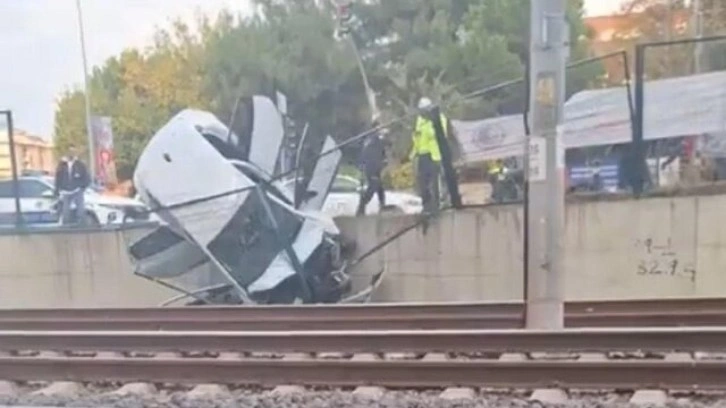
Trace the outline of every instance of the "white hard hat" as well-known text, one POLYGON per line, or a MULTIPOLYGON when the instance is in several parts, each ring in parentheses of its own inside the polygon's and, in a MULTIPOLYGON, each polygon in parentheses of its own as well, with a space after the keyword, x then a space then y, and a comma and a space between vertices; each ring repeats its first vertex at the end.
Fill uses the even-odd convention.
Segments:
POLYGON ((421 109, 426 109, 432 106, 432 101, 427 97, 421 97, 418 103, 418 108, 421 109))

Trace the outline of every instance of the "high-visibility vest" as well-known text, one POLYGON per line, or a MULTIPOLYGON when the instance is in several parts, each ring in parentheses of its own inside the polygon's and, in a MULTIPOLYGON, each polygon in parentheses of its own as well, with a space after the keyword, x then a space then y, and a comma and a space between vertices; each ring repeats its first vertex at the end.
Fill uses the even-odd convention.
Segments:
MULTIPOLYGON (((410 156, 411 159, 421 155, 430 154, 433 161, 437 162, 441 162, 441 155, 439 146, 437 141, 433 124, 431 120, 422 116, 418 116, 415 123, 412 141, 412 148, 410 156)), ((444 132, 445 138, 448 133, 448 121, 444 114, 441 114, 441 122, 444 132)))
POLYGON ((493 160, 488 162, 488 170, 489 174, 493 174, 492 175, 501 173, 503 169, 503 167, 502 163, 498 160, 493 160))

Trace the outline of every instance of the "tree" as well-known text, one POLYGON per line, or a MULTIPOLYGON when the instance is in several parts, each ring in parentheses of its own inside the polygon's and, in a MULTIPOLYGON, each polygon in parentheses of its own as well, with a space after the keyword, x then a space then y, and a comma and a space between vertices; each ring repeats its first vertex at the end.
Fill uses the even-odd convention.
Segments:
POLYGON ((480 118, 493 113, 493 107, 487 100, 464 100, 463 95, 474 89, 520 76, 523 70, 518 57, 508 50, 506 38, 491 32, 469 10, 479 0, 405 0, 392 2, 380 0, 357 4, 353 11, 361 22, 351 35, 363 56, 365 67, 387 119, 407 118, 391 130, 395 156, 400 158, 406 155, 410 147, 410 138, 417 99, 425 95, 444 106, 447 113, 454 118, 480 118))
MULTIPOLYGON (((522 66, 528 65, 530 41, 529 34, 530 19, 529 6, 530 0, 480 0, 472 9, 473 18, 493 33, 506 39, 508 50, 518 56, 522 66)), ((590 56, 589 41, 589 33, 583 21, 584 11, 583 0, 572 0, 567 2, 566 17, 570 26, 570 62, 580 61, 590 56)), ((593 62, 567 72, 567 82, 568 96, 576 92, 601 85, 604 68, 600 61, 593 62)))
MULTIPOLYGON (((410 143, 411 116, 419 96, 428 95, 441 104, 452 118, 480 118, 508 112, 507 104, 513 97, 523 99, 523 87, 515 88, 477 99, 463 97, 473 90, 523 76, 528 52, 528 0, 375 0, 354 3, 348 36, 336 36, 335 11, 331 4, 314 0, 254 0, 255 15, 243 19, 228 12, 221 13, 213 23, 206 19, 198 20, 199 34, 180 22, 157 34, 153 45, 145 50, 128 49, 94 70, 90 82, 93 113, 112 117, 121 179, 130 174, 141 150, 155 131, 181 108, 196 107, 212 110, 223 120, 229 118, 239 97, 260 94, 271 96, 276 89, 287 94, 289 112, 299 127, 309 122, 313 140, 322 143, 322 136, 330 134, 341 142, 369 128, 371 117, 355 52, 359 50, 365 71, 376 94, 385 120, 405 118, 392 130, 395 157, 403 157, 410 143)), ((78 91, 69 91, 61 96, 56 116, 56 139, 59 150, 72 142, 80 144, 85 140, 83 94, 78 91)), ((579 39, 584 29, 581 20, 581 1, 574 1, 568 13, 573 23, 573 39, 579 39)), ((585 54, 583 43, 575 42, 573 60, 585 54)), ((572 80, 587 83, 598 75, 588 72, 572 80)), ((345 151, 348 157, 356 156, 353 146, 345 151)))
MULTIPOLYGON (((678 39, 691 35, 680 22, 688 22, 688 10, 682 0, 628 0, 622 6, 622 11, 627 17, 622 26, 614 35, 615 39, 622 43, 625 48, 632 49, 636 43, 658 42, 678 39)), ((645 60, 646 78, 655 79, 677 75, 683 75, 692 70, 693 62, 693 47, 689 45, 674 45, 656 48, 650 48, 646 50, 645 60)))
POLYGON ((55 120, 54 124, 55 132, 54 145, 59 158, 66 153, 70 145, 77 145, 87 160, 87 156, 88 152, 83 148, 87 146, 86 137, 85 106, 84 95, 82 92, 73 90, 66 90, 59 98, 58 106, 55 113, 55 120))
MULTIPOLYGON (((614 36, 626 47, 631 47, 636 43, 642 43, 675 40, 692 37, 696 34, 695 20, 692 7, 693 2, 686 3, 682 0, 629 0, 624 4, 622 9, 629 17, 614 36)), ((696 45, 691 43, 670 45, 647 49, 645 63, 646 77, 652 79, 695 74, 696 45)), ((701 0, 701 8, 703 20, 703 36, 709 36, 726 33, 726 6, 722 0, 701 0)), ((726 69, 726 41, 710 41, 702 43, 705 54, 702 70, 726 69)))
MULTIPOLYGON (((132 49, 124 51, 117 57, 110 58, 103 66, 94 68, 89 82, 91 101, 91 110, 94 115, 110 116, 115 137, 114 147, 118 172, 121 179, 129 178, 141 151, 155 131, 168 120, 170 116, 187 107, 206 108, 209 102, 202 92, 203 64, 204 51, 200 36, 193 36, 185 24, 176 22, 170 31, 158 31, 153 45, 144 52, 132 49)), ((73 90, 63 94, 58 103, 55 122, 55 147, 62 153, 71 144, 87 146, 83 91, 73 90)), ((209 23, 201 19, 204 28, 209 23)))
POLYGON ((322 136, 329 133, 341 139, 347 138, 359 125, 358 113, 365 99, 359 97, 362 91, 350 83, 356 68, 350 50, 334 39, 334 23, 330 14, 316 6, 314 0, 300 0, 288 2, 258 1, 258 14, 250 20, 238 20, 227 32, 212 39, 207 46, 207 76, 205 82, 205 91, 210 95, 214 109, 221 117, 228 117, 239 97, 261 93, 271 97, 278 88, 288 96, 290 114, 300 122, 311 121, 318 135, 322 136))
MULTIPOLYGON (((721 0, 701 0, 703 27, 703 35, 708 36, 722 35, 726 34, 726 4, 721 0)), ((706 43, 705 48, 705 69, 710 70, 726 70, 726 41, 722 40, 720 41, 706 43)))
MULTIPOLYGON (((381 0, 362 3, 353 10, 362 22, 353 36, 365 54, 366 69, 371 75, 374 88, 379 92, 384 106, 397 118, 415 113, 415 102, 422 95, 427 95, 443 105, 451 117, 463 119, 478 119, 500 114, 522 113, 526 105, 525 88, 521 83, 476 99, 465 99, 464 95, 479 89, 523 77, 529 53, 529 0, 411 0, 390 2, 381 0)), ((568 1, 568 18, 571 24, 572 61, 588 56, 586 29, 582 20, 582 1, 568 1)), ((569 93, 600 84, 598 80, 603 72, 601 64, 593 63, 569 73, 568 82, 569 93)), ((393 132, 397 155, 402 157, 410 144, 411 120, 393 132)))

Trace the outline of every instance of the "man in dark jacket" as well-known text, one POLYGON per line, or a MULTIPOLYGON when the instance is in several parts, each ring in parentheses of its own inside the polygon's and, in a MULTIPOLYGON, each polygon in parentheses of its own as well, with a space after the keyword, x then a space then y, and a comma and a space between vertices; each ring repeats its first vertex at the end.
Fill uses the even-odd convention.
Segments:
POLYGON ((71 145, 67 156, 62 159, 58 165, 55 175, 55 194, 59 199, 61 207, 61 223, 65 225, 69 224, 71 220, 71 204, 75 207, 76 214, 75 218, 77 222, 83 223, 85 219, 85 191, 91 182, 89 173, 86 166, 77 156, 77 151, 75 147, 71 145))
MULTIPOLYGON (((376 131, 370 135, 365 139, 361 153, 361 167, 366 179, 366 188, 361 195, 357 211, 357 215, 364 215, 365 208, 372 198, 374 194, 378 194, 379 206, 382 211, 385 206, 385 190, 383 186, 381 174, 385 164, 385 141, 382 131, 376 131)), ((379 127, 378 122, 374 122, 372 126, 379 127)))

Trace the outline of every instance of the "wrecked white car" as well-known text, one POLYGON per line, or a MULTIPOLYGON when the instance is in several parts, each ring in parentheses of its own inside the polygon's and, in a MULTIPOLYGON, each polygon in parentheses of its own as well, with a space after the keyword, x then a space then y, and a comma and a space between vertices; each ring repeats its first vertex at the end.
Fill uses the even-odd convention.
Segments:
POLYGON ((332 303, 366 299, 380 280, 380 274, 361 293, 351 294, 350 277, 346 261, 351 245, 345 244, 333 219, 320 213, 341 159, 341 154, 331 136, 325 138, 322 150, 327 154, 320 155, 310 176, 298 190, 306 192, 296 201, 294 192, 279 183, 275 174, 284 136, 282 117, 271 99, 255 95, 247 104, 252 107, 248 135, 236 135, 210 112, 187 109, 176 115, 154 135, 140 156, 134 176, 134 183, 141 199, 163 220, 157 229, 129 241, 129 251, 136 274, 181 292, 173 301, 191 298, 191 304, 259 304, 332 303))

